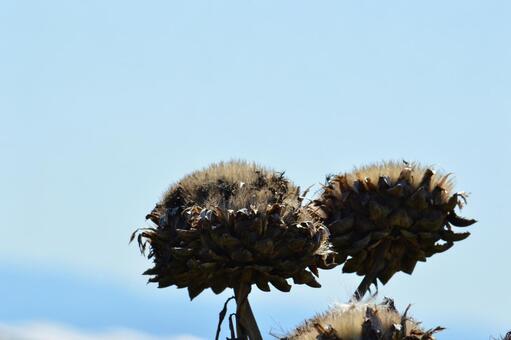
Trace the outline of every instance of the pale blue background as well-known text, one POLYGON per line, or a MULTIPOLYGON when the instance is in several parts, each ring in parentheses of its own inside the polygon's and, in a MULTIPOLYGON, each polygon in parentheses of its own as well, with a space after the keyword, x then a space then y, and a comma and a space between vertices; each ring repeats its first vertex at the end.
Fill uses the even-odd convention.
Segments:
MULTIPOLYGON (((413 302, 412 314, 430 328, 439 324, 448 327, 438 339, 485 339, 511 329, 510 261, 511 227, 509 221, 511 97, 511 2, 505 1, 99 1, 1 1, 0 5, 0 323, 39 321, 62 323, 86 331, 126 327, 157 335, 192 334, 211 339, 219 311, 228 293, 218 297, 209 292, 189 303, 186 291, 173 289, 158 290, 138 274, 150 265, 127 240, 134 227, 145 225, 144 217, 167 186, 189 172, 221 159, 244 158, 282 170, 301 187, 322 182, 326 173, 350 170, 353 166, 384 159, 418 160, 456 174, 457 189, 473 193, 463 214, 480 220, 471 230, 474 235, 448 252, 418 265, 413 276, 399 274, 379 293, 394 297, 401 308, 413 302)), ((337 300, 346 301, 360 278, 333 271, 322 274, 323 290, 294 286, 291 294, 254 292, 252 303, 263 333, 288 329, 337 300)))

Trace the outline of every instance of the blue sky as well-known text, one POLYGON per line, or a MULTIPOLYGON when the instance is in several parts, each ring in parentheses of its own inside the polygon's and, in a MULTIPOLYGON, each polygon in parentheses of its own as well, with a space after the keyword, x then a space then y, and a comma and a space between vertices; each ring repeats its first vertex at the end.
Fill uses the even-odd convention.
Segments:
MULTIPOLYGON (((510 184, 511 80, 510 3, 506 1, 350 1, 258 1, 106 1, 3 1, 0 5, 0 172, 0 278, 0 322, 12 326, 34 321, 61 324, 89 333, 125 327, 156 336, 188 334, 210 339, 225 297, 206 293, 190 303, 185 291, 148 286, 140 273, 151 264, 126 243, 133 228, 145 225, 144 217, 168 186, 187 173, 216 161, 240 157, 282 170, 301 187, 322 182, 326 174, 349 170, 354 166, 386 159, 416 160, 456 174, 456 189, 472 192, 463 214, 478 219, 471 237, 447 252, 418 265, 413 276, 399 274, 380 290, 381 296, 393 296, 401 307, 413 302, 413 314, 427 326, 448 326, 439 339, 479 339, 511 330, 509 250, 511 235, 506 202, 510 184)), ((335 301, 346 301, 360 279, 334 270, 321 275, 322 290, 294 286, 291 294, 253 292, 252 303, 262 331, 288 329, 335 301)))

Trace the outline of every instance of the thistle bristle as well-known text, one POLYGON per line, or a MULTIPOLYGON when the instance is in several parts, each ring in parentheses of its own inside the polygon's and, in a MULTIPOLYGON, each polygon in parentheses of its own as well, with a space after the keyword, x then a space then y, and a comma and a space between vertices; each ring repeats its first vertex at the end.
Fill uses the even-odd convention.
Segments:
MULTIPOLYGON (((411 185, 415 189, 419 186, 423 175, 432 167, 424 166, 417 162, 403 164, 403 162, 393 161, 382 161, 384 162, 375 163, 355 168, 350 172, 344 174, 346 177, 348 183, 353 183, 357 180, 361 180, 369 178, 371 182, 376 183, 378 182, 380 176, 387 176, 393 184, 403 177, 408 178, 411 185)), ((431 180, 431 188, 440 185, 447 193, 451 193, 454 187, 454 180, 449 175, 451 174, 444 175, 440 173, 433 173, 431 180)))
POLYGON ((163 204, 168 203, 176 190, 180 189, 187 195, 187 199, 197 205, 208 208, 216 206, 225 209, 237 210, 254 206, 258 209, 264 209, 269 204, 277 202, 299 206, 299 188, 284 178, 282 174, 256 164, 244 161, 229 161, 216 163, 186 176, 167 190, 162 200, 163 204))

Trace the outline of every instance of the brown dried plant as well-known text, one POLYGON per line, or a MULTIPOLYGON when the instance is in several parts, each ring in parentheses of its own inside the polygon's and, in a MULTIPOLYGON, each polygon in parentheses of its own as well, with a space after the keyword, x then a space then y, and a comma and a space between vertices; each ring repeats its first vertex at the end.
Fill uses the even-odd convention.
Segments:
POLYGON ((210 288, 217 294, 228 288, 233 288, 237 302, 238 338, 261 339, 261 336, 248 302, 248 295, 253 284, 263 291, 270 291, 269 284, 286 293, 291 287, 286 279, 292 278, 295 284, 306 284, 312 287, 321 287, 314 277, 318 275, 318 268, 326 269, 335 266, 333 253, 330 249, 328 241, 328 231, 319 221, 315 221, 301 206, 300 190, 280 173, 247 162, 233 161, 225 163, 219 163, 185 177, 168 190, 161 201, 146 217, 156 224, 156 228, 143 228, 133 234, 132 239, 138 234, 138 242, 142 252, 150 246, 149 258, 154 260, 154 266, 143 274, 151 276, 149 282, 157 282, 160 288, 174 285, 181 289, 187 287, 191 300, 205 289, 210 288))
POLYGON ((435 333, 445 329, 441 327, 437 327, 427 330, 422 329, 419 322, 407 316, 409 305, 403 314, 400 314, 395 307, 393 300, 386 299, 380 304, 363 303, 358 301, 349 304, 335 305, 326 312, 320 314, 304 322, 294 330, 287 335, 279 339, 284 340, 432 340, 435 333))
POLYGON ((328 227, 334 249, 338 254, 337 262, 344 262, 343 272, 350 273, 354 272, 365 277, 353 296, 357 299, 361 299, 372 284, 377 284, 377 279, 384 284, 397 272, 412 273, 418 261, 426 261, 427 257, 446 251, 456 242, 469 237, 469 232, 455 233, 452 227, 466 227, 477 221, 459 217, 455 211, 456 206, 461 208, 467 199, 464 192, 453 193, 450 175, 437 174, 429 168, 412 163, 385 162, 355 169, 353 172, 335 176, 329 179, 319 198, 307 206, 309 212, 328 227))
MULTIPOLYGON (((417 262, 449 249, 455 242, 465 239, 470 233, 455 233, 452 227, 466 227, 477 221, 457 216, 455 209, 465 203, 467 195, 462 192, 454 193, 450 175, 435 174, 433 170, 416 163, 385 162, 358 168, 352 172, 330 177, 318 197, 306 205, 302 205, 304 194, 281 173, 245 161, 233 161, 214 164, 202 170, 192 173, 170 187, 161 200, 146 217, 154 223, 154 227, 137 229, 130 240, 136 237, 142 254, 149 248, 148 256, 155 265, 144 273, 161 288, 171 286, 188 289, 190 299, 194 298, 207 288, 218 294, 228 288, 233 288, 236 302, 236 339, 262 339, 248 300, 252 284, 264 291, 270 291, 270 284, 279 290, 286 292, 292 288, 287 279, 292 279, 294 283, 320 287, 316 280, 318 268, 329 269, 343 263, 343 272, 354 272, 364 277, 354 295, 354 300, 361 300, 371 285, 379 281, 384 284, 397 272, 412 273, 417 262)), ((429 339, 434 331, 406 335, 403 331, 396 328, 391 339, 429 339)), ((328 328, 317 339, 339 339, 329 335, 328 328)), ((378 312, 383 306, 372 309, 366 308, 366 313, 378 312)), ((363 321, 370 330, 373 323, 363 321)), ((389 315, 398 315, 387 308, 389 315)), ((328 312, 325 317, 335 315, 328 312)), ((223 309, 221 319, 226 315, 223 309)), ((387 322, 380 318, 378 322, 387 322)))

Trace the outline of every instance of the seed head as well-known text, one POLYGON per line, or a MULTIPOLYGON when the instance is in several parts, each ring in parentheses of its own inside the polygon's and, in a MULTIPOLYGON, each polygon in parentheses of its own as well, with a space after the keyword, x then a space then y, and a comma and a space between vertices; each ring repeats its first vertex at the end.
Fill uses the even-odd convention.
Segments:
POLYGON ((143 274, 152 276, 149 281, 158 283, 159 287, 176 286, 180 288, 187 288, 192 299, 208 287, 218 294, 228 287, 234 288, 242 284, 256 284, 261 290, 268 291, 270 283, 279 290, 288 291, 291 287, 286 279, 291 278, 298 284, 306 284, 313 287, 320 287, 314 276, 319 268, 329 268, 334 266, 334 253, 329 249, 328 231, 319 221, 315 221, 301 205, 300 189, 289 182, 282 174, 248 162, 233 161, 231 162, 214 164, 207 168, 188 175, 169 189, 147 218, 156 224, 156 228, 148 228, 138 231, 138 241, 142 250, 150 246, 149 258, 153 258, 154 266, 143 274))

